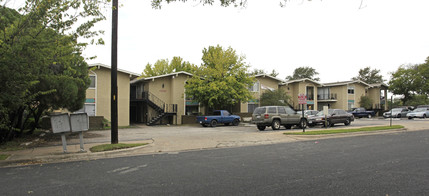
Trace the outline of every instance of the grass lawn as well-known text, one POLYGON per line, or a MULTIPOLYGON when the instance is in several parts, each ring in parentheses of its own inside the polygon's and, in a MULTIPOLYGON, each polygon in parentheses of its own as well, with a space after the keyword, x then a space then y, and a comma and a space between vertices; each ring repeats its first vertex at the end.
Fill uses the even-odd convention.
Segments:
POLYGON ((11 155, 8 154, 0 154, 0 160, 5 160, 11 155))
POLYGON ((116 144, 104 144, 91 147, 90 150, 92 152, 97 152, 108 151, 122 149, 135 147, 140 146, 146 145, 149 143, 137 143, 129 144, 120 143, 116 144))
POLYGON ((404 126, 400 125, 394 125, 392 126, 382 126, 366 127, 351 129, 332 129, 316 131, 297 132, 293 132, 283 133, 286 135, 318 135, 327 134, 346 133, 354 132, 371 131, 386 130, 393 129, 397 129, 404 128, 404 126))

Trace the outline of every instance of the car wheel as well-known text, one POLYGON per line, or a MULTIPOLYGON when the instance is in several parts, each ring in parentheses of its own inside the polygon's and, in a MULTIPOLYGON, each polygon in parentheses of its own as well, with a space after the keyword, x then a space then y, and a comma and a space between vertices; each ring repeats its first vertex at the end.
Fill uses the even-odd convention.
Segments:
POLYGON ((351 123, 350 119, 345 119, 347 120, 343 123, 347 126, 350 125, 350 121, 351 123))
POLYGON ((401 114, 399 114, 398 113, 397 118, 401 118, 401 114))
POLYGON ((280 121, 276 119, 274 120, 273 120, 272 124, 272 128, 273 130, 277 130, 280 129, 280 121))
POLYGON ((423 117, 424 120, 426 118, 426 114, 424 114, 423 117))
POLYGON ((367 117, 369 118, 372 118, 372 115, 370 114, 369 113, 367 117))
POLYGON ((302 118, 304 119, 301 119, 300 124, 299 123, 300 128, 306 128, 308 124, 306 119, 302 118))
MULTIPOLYGON (((329 119, 326 124, 326 127, 333 127, 333 125, 329 119)), ((324 126, 325 126, 325 125, 324 124, 324 126)))
POLYGON ((262 125, 257 125, 258 130, 262 131, 265 130, 266 126, 262 125))
POLYGON ((413 117, 408 117, 409 120, 413 119, 411 118, 413 117))
POLYGON ((217 125, 217 121, 216 120, 212 120, 210 123, 211 128, 212 127, 216 127, 217 125))
POLYGON ((238 119, 234 119, 232 123, 234 127, 235 126, 238 126, 240 122, 238 119))

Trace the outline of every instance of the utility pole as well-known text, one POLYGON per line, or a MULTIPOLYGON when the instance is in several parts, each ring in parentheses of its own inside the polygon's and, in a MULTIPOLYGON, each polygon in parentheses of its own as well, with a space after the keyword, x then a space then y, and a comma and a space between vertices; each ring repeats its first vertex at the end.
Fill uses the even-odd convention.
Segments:
POLYGON ((118 142, 118 99, 117 90, 118 92, 117 85, 117 48, 118 44, 117 42, 118 38, 117 33, 118 35, 118 0, 113 0, 112 3, 113 4, 112 9, 112 35, 111 58, 111 112, 111 143, 113 144, 117 144, 118 142))

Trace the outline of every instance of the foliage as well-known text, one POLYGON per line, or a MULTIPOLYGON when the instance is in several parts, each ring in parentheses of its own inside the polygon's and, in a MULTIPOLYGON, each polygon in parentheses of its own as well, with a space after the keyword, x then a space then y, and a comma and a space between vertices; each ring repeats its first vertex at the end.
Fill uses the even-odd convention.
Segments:
POLYGON ((403 95, 403 100, 404 105, 408 105, 410 100, 416 95, 422 95, 429 96, 429 65, 428 58, 424 64, 410 65, 404 65, 399 67, 397 71, 393 72, 391 76, 391 80, 389 82, 389 90, 395 94, 403 95))
POLYGON ((319 74, 314 68, 310 67, 299 67, 295 69, 292 76, 288 76, 287 75, 286 80, 291 80, 302 79, 306 78, 311 79, 317 81, 318 81, 321 79, 315 76, 319 74))
POLYGON ((192 64, 187 61, 182 61, 184 60, 180 57, 173 57, 173 58, 170 63, 169 63, 168 59, 165 59, 157 60, 155 64, 153 65, 152 65, 148 63, 145 68, 143 72, 141 77, 148 77, 162 75, 171 73, 175 72, 184 71, 189 73, 193 73, 196 71, 197 67, 196 65, 192 64))
MULTIPOLYGON (((85 91, 89 84, 87 71, 88 67, 84 59, 81 55, 81 51, 90 43, 78 42, 78 38, 84 38, 89 42, 102 44, 102 40, 95 41, 96 36, 104 32, 90 30, 94 25, 105 18, 100 11, 100 2, 80 0, 53 0, 47 1, 27 0, 24 6, 15 10, 0 5, 0 82, 5 85, 0 86, 0 143, 11 139, 22 132, 31 123, 32 131, 37 127, 40 116, 50 108, 65 108, 73 111, 82 107, 85 99, 85 91)), ((0 0, 1 3, 7 4, 8 1, 0 0)))
POLYGON ((366 127, 351 129, 341 129, 325 130, 315 131, 297 132, 293 132, 283 133, 286 135, 318 135, 327 134, 346 133, 358 132, 369 131, 378 131, 382 130, 401 129, 405 127, 401 125, 393 125, 391 126, 382 126, 366 127))
POLYGON ((366 67, 364 68, 359 70, 358 76, 352 78, 352 80, 360 80, 368 84, 382 83, 384 81, 382 75, 380 74, 380 70, 376 69, 372 69, 371 71, 370 67, 366 67))
POLYGON ((260 102, 261 106, 266 106, 275 105, 284 106, 288 105, 290 98, 283 89, 279 89, 277 90, 272 90, 274 91, 268 90, 264 92, 263 92, 260 98, 260 102))
MULTIPOLYGON (((221 6, 226 7, 232 5, 235 7, 242 7, 246 6, 247 2, 247 0, 219 0, 221 6)), ((167 3, 169 3, 179 1, 185 2, 188 0, 152 0, 152 7, 156 9, 161 9, 161 5, 164 1, 167 3)), ((201 3, 204 5, 213 5, 214 1, 215 0, 200 0, 200 4, 201 3)))
POLYGON ((274 77, 276 77, 280 74, 277 72, 273 69, 271 73, 269 74, 267 74, 264 70, 260 69, 255 69, 248 74, 254 76, 259 75, 268 75, 274 77))
POLYGON ((373 103, 372 99, 370 97, 366 96, 361 96, 360 98, 359 105, 360 103, 360 107, 362 107, 366 109, 372 109, 373 103))
POLYGON ((185 86, 186 92, 186 96, 193 97, 197 101, 206 106, 217 109, 223 109, 240 102, 246 102, 252 98, 251 94, 248 89, 254 82, 254 77, 248 75, 248 66, 244 62, 244 57, 236 55, 236 51, 229 47, 225 51, 221 46, 211 46, 203 49, 203 55, 202 59, 203 63, 196 72, 192 78, 188 80, 185 86))
POLYGON ((96 152, 109 151, 123 149, 130 148, 147 145, 149 143, 134 143, 128 144, 122 143, 119 143, 115 144, 104 144, 91 147, 90 150, 92 152, 96 152))
POLYGON ((407 105, 410 106, 427 105, 429 105, 429 100, 428 96, 423 94, 424 95, 415 95, 411 96, 410 100, 408 100, 407 105))

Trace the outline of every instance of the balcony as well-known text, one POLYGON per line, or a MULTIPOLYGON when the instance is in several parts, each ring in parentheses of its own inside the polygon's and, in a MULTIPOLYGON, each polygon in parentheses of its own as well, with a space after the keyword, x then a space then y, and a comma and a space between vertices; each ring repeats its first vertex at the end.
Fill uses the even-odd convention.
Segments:
POLYGON ((337 95, 336 93, 333 93, 329 94, 318 94, 317 97, 319 102, 333 102, 337 101, 337 95))

